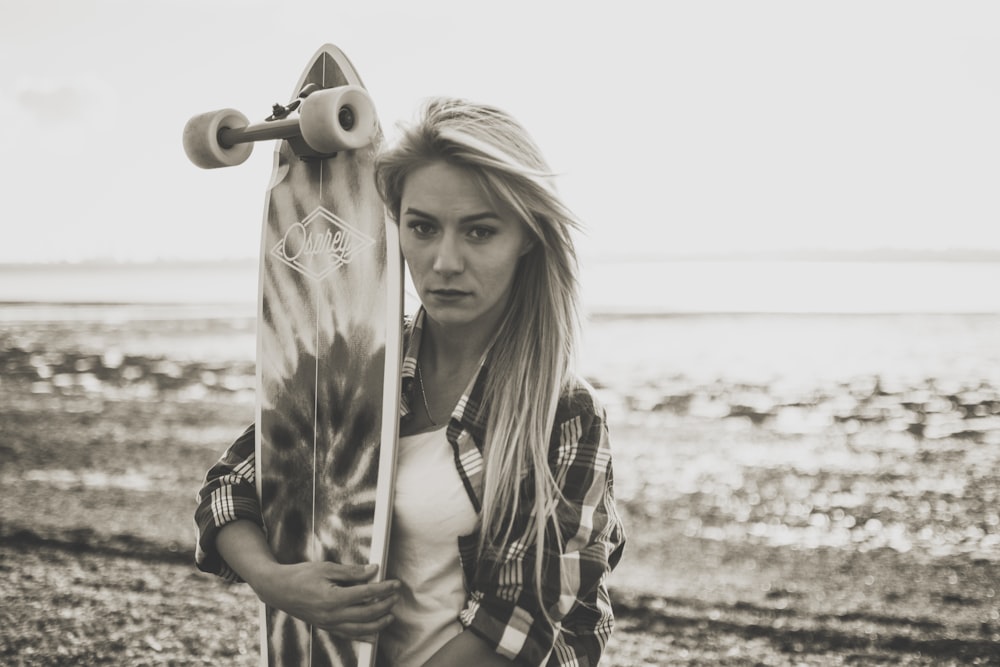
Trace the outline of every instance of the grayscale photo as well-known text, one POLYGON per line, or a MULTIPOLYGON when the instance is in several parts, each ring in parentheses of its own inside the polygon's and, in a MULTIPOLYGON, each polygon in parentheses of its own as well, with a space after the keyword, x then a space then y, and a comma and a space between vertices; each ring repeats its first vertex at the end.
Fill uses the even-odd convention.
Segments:
POLYGON ((0 143, 4 216, 0 248, 0 665, 186 665, 294 667, 1000 666, 1000 4, 986 0, 762 0, 419 2, 33 0, 0 11, 0 143))

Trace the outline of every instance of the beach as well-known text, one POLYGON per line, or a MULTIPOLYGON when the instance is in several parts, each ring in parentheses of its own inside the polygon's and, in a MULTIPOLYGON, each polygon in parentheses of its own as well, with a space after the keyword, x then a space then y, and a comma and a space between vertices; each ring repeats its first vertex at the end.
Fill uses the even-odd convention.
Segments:
MULTIPOLYGON (((628 316, 606 312, 589 318, 581 370, 597 389, 609 413, 617 499, 630 536, 625 557, 610 581, 618 624, 602 665, 923 665, 1000 664, 1000 316, 980 313, 808 314, 704 314, 628 316)), ((0 308, 0 564, 3 569, 0 659, 5 664, 257 664, 257 611, 251 591, 196 572, 193 563, 193 499, 206 469, 253 418, 254 320, 242 307, 207 303, 99 304, 88 303, 10 303, 0 308)))

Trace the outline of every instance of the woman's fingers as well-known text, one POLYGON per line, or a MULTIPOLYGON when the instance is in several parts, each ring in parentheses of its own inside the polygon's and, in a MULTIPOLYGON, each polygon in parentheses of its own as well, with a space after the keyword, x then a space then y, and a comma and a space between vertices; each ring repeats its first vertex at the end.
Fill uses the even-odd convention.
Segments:
POLYGON ((346 565, 327 561, 315 564, 320 570, 323 576, 339 584, 349 584, 365 582, 371 579, 378 571, 378 566, 374 564, 366 564, 346 565))
MULTIPOLYGON (((367 623, 380 622, 390 612, 392 608, 399 600, 399 596, 389 587, 389 593, 359 598, 355 604, 343 602, 331 608, 327 622, 333 624, 367 623)), ((358 592, 344 589, 344 593, 357 597, 358 592)))
POLYGON ((342 605, 361 606, 386 599, 396 593, 399 589, 399 583, 396 579, 374 584, 359 584, 351 586, 339 586, 335 588, 335 592, 342 605))
POLYGON ((346 565, 324 562, 309 562, 279 566, 274 577, 266 580, 266 587, 258 591, 258 595, 268 604, 308 623, 323 628, 339 636, 355 638, 376 633, 391 622, 390 611, 399 598, 400 581, 392 580, 375 583, 366 583, 378 573, 375 566, 346 565))

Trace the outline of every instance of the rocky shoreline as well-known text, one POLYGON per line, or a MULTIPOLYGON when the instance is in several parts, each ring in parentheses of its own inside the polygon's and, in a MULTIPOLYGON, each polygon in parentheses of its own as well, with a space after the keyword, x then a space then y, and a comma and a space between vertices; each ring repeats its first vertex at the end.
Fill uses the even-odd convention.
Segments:
MULTIPOLYGON (((1000 497, 1000 385, 982 377, 906 379, 857 374, 848 381, 803 383, 712 381, 677 374, 629 384, 594 377, 611 413, 618 499, 631 535, 624 562, 611 581, 619 626, 602 665, 939 665, 1000 664, 1000 563, 997 508, 1000 497)), ((7 664, 257 664, 256 607, 251 591, 197 573, 192 564, 194 494, 206 469, 253 415, 253 362, 227 353, 224 342, 249 335, 243 325, 187 323, 184 335, 201 338, 216 354, 150 353, 178 336, 160 326, 73 324, 9 327, 0 334, 0 598, 0 662, 7 664)))

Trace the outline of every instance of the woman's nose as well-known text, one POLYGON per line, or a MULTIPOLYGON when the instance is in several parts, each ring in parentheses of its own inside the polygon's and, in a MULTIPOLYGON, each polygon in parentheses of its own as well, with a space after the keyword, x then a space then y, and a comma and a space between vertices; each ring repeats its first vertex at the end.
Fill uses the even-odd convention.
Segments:
POLYGON ((454 235, 445 233, 443 236, 436 250, 433 267, 436 272, 444 274, 449 274, 460 273, 464 268, 464 261, 461 255, 461 251, 458 240, 454 235))

